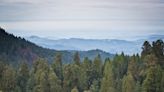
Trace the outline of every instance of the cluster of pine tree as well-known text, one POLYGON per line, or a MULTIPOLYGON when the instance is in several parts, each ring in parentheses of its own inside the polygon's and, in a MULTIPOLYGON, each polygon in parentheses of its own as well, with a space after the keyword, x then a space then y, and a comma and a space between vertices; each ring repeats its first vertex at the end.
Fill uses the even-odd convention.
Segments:
POLYGON ((93 61, 90 60, 86 57, 82 62, 77 51, 74 56, 74 63, 68 64, 62 64, 62 55, 59 53, 55 55, 55 59, 52 64, 48 64, 46 60, 41 58, 36 60, 32 66, 29 66, 25 63, 20 64, 18 68, 16 68, 10 65, 0 62, 0 92, 164 92, 164 42, 161 40, 157 40, 151 44, 147 41, 144 42, 142 49, 143 49, 141 55, 136 55, 130 56, 122 54, 116 56, 111 60, 108 58, 104 61, 101 60, 101 56, 97 55, 93 61))

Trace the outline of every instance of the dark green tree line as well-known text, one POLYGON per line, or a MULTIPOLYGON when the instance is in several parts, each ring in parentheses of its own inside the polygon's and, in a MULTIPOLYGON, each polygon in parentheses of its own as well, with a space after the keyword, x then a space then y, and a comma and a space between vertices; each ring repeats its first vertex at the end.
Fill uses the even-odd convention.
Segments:
POLYGON ((34 61, 32 65, 29 65, 22 61, 16 68, 14 65, 5 63, 0 61, 0 92, 57 92, 163 92, 164 90, 164 44, 162 40, 157 40, 151 44, 147 41, 145 41, 142 47, 142 51, 140 55, 139 54, 135 54, 131 56, 125 55, 124 53, 115 55, 115 57, 111 59, 107 58, 104 62, 99 54, 96 56, 94 60, 90 60, 88 56, 84 60, 80 60, 80 55, 77 51, 74 55, 74 58, 72 63, 67 64, 63 64, 62 53, 56 53, 52 64, 47 62, 47 60, 43 58, 39 58, 34 61))

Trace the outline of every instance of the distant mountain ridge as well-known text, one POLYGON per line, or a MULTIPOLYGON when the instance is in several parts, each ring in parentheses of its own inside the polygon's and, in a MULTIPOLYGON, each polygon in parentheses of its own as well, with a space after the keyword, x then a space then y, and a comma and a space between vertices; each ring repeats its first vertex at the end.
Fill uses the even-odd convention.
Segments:
MULTIPOLYGON (((63 62, 64 63, 71 63, 73 60, 73 56, 76 51, 74 50, 56 50, 44 48, 41 46, 39 46, 23 38, 19 37, 17 37, 12 34, 7 33, 4 29, 0 28, 0 61, 8 62, 8 63, 17 65, 20 62, 25 61, 29 63, 30 64, 32 64, 34 60, 35 60, 39 57, 47 59, 49 62, 50 64, 53 61, 56 53, 59 52, 62 54, 63 62)), ((110 58, 114 57, 114 54, 112 54, 105 52, 101 50, 92 50, 88 51, 78 51, 81 59, 81 62, 87 55, 88 57, 88 58, 93 60, 99 53, 103 60, 106 58, 110 58)), ((36 41, 39 42, 39 39, 36 41)), ((34 36, 33 38, 35 38, 34 36)), ((48 43, 50 43, 51 41, 48 43)))
POLYGON ((62 39, 58 39, 56 40, 45 38, 40 37, 36 36, 26 37, 26 39, 40 46, 47 48, 59 50, 80 50, 85 51, 95 49, 99 49, 107 52, 114 53, 119 53, 123 52, 130 55, 136 53, 140 53, 142 44, 146 40, 150 41, 154 41, 158 39, 160 39, 164 40, 164 35, 152 35, 144 39, 140 39, 132 41, 121 40, 115 39, 84 39, 78 38, 62 39))

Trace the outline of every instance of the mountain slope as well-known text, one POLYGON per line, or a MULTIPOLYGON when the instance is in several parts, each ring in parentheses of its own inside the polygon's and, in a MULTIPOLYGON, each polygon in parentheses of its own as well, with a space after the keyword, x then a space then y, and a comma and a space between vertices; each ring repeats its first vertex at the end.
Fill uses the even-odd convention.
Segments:
POLYGON ((32 42, 37 44, 37 45, 52 49, 61 50, 86 50, 84 51, 95 49, 100 49, 107 52, 114 53, 118 53, 125 52, 127 54, 139 53, 141 49, 142 43, 140 42, 127 41, 123 40, 111 39, 112 40, 104 39, 101 40, 97 39, 82 39, 76 38, 66 39, 50 40, 52 39, 43 38, 35 36, 31 36, 33 37, 27 37, 26 39, 32 42))
POLYGON ((42 46, 46 48, 54 49, 59 50, 85 50, 100 49, 107 52, 114 53, 119 53, 123 52, 130 55, 136 53, 140 53, 141 51, 141 47, 144 41, 146 40, 150 41, 154 41, 158 39, 160 39, 164 40, 164 35, 151 35, 147 37, 139 37, 143 39, 140 39, 132 41, 121 40, 113 39, 81 39, 77 38, 63 39, 59 39, 55 40, 44 38, 38 37, 36 36, 26 37, 26 39, 32 42, 38 44, 36 45, 42 46))
MULTIPOLYGON (((20 62, 25 61, 29 63, 30 64, 39 57, 47 59, 50 63, 54 60, 54 57, 57 52, 61 52, 62 54, 63 59, 63 63, 71 63, 73 59, 73 55, 75 51, 60 51, 49 49, 48 49, 38 46, 37 45, 26 40, 24 38, 16 37, 13 35, 6 32, 5 31, 4 29, 0 28, 0 61, 3 61, 14 64, 18 64, 20 62)), ((87 56, 91 59, 93 59, 94 56, 95 58, 97 54, 99 54, 103 57, 101 58, 104 59, 108 57, 111 58, 115 55, 108 53, 107 53, 100 50, 93 50, 89 51, 79 51, 80 57, 82 59, 84 59, 85 56, 87 56)))
POLYGON ((23 61, 25 61, 31 64, 31 63, 39 57, 45 58, 45 59, 49 60, 51 59, 52 61, 52 55, 56 54, 55 53, 55 50, 46 49, 38 46, 24 39, 25 38, 15 37, 14 35, 6 33, 4 29, 0 28, 0 60, 5 61, 11 63, 17 63, 23 61))

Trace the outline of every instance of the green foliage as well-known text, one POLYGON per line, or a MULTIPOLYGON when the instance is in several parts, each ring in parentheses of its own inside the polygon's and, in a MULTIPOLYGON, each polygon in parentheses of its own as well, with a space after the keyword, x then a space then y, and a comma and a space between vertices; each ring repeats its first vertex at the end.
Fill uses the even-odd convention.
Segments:
POLYGON ((150 67, 155 66, 157 65, 158 61, 157 57, 153 54, 148 54, 150 55, 145 56, 144 61, 144 65, 145 63, 146 67, 150 67))
POLYGON ((135 91, 133 92, 141 92, 141 86, 139 81, 137 81, 135 87, 135 91))
POLYGON ((56 75, 51 67, 49 67, 45 60, 41 59, 39 59, 35 62, 34 67, 31 73, 31 78, 29 80, 28 87, 28 91, 31 92, 55 92, 53 91, 57 92, 61 92, 61 82, 56 75))
POLYGON ((127 73, 129 73, 133 76, 134 80, 140 80, 140 63, 142 63, 138 60, 140 60, 140 57, 136 55, 132 55, 134 56, 130 57, 130 60, 129 60, 127 73))
POLYGON ((96 56, 93 62, 93 71, 95 74, 94 75, 95 79, 100 80, 98 79, 102 77, 102 69, 103 65, 102 62, 101 57, 98 53, 97 58, 96 56))
POLYGON ((80 65, 80 57, 78 52, 77 51, 74 55, 74 59, 73 59, 75 64, 78 65, 80 65))
POLYGON ((162 77, 160 87, 162 92, 164 89, 164 69, 162 72, 162 77))
POLYGON ((62 55, 59 53, 57 53, 55 57, 55 61, 53 62, 52 67, 54 71, 60 80, 63 80, 63 74, 62 61, 62 55))
POLYGON ((152 48, 151 44, 147 41, 145 41, 142 47, 142 50, 141 55, 143 59, 146 55, 148 55, 152 53, 152 48))
POLYGON ((127 61, 126 56, 123 55, 125 54, 120 54, 122 55, 116 55, 113 60, 114 74, 115 78, 118 79, 122 79, 124 75, 125 73, 126 75, 128 64, 128 59, 127 61))
POLYGON ((82 63, 80 69, 80 73, 81 71, 79 78, 79 86, 81 90, 88 90, 90 86, 92 81, 90 80, 91 78, 91 73, 92 73, 91 69, 92 67, 91 66, 92 64, 90 60, 86 57, 82 63))
POLYGON ((153 48, 153 53, 154 53, 158 60, 158 62, 162 67, 163 69, 164 67, 164 42, 161 40, 158 40, 155 42, 153 42, 152 46, 153 44, 152 50, 153 48))
POLYGON ((63 92, 67 92, 71 91, 72 88, 76 86, 80 86, 77 84, 79 84, 80 72, 81 74, 80 69, 80 67, 78 65, 74 64, 68 64, 70 65, 66 65, 64 68, 63 76, 64 74, 63 86, 64 88, 62 89, 66 90, 63 92))
POLYGON ((111 62, 112 61, 107 61, 105 65, 105 67, 103 77, 101 84, 101 88, 100 92, 116 92, 115 85, 114 75, 113 70, 113 66, 111 62))
POLYGON ((162 70, 160 66, 156 66, 154 67, 150 67, 148 70, 146 78, 143 83, 142 87, 142 91, 145 92, 162 92, 163 90, 161 88, 162 72, 162 70))
POLYGON ((74 87, 71 91, 72 92, 79 92, 77 88, 78 87, 74 87))
MULTIPOLYGON (((76 51, 57 51, 55 50, 43 48, 35 44, 28 41, 23 38, 15 36, 12 34, 7 33, 4 29, 0 28, 0 61, 11 64, 15 66, 20 65, 18 64, 22 61, 26 61, 26 63, 32 65, 34 60, 35 62, 36 60, 36 59, 40 57, 45 59, 50 63, 52 63, 54 60, 54 55, 58 53, 59 52, 62 54, 62 58, 63 64, 68 64, 73 62, 71 61, 75 61, 74 60, 73 54, 74 55, 76 51)), ((99 53, 101 54, 103 60, 108 57, 112 58, 113 56, 114 58, 114 54, 112 54, 105 52, 101 50, 90 50, 88 51, 78 51, 78 52, 80 55, 79 59, 80 58, 82 61, 85 57, 89 57, 89 59, 93 60, 95 56, 99 53)))
POLYGON ((16 85, 16 81, 15 77, 16 79, 16 74, 13 68, 7 65, 4 67, 4 70, 2 75, 1 86, 1 90, 5 92, 13 92, 15 89, 16 85))
POLYGON ((0 29, 0 62, 0 79, 0 92, 163 92, 164 90, 164 43, 161 39, 156 41, 151 44, 147 41, 144 42, 142 49, 141 56, 139 54, 131 56, 127 56, 123 54, 117 55, 112 59, 107 58, 104 64, 104 58, 99 55, 104 55, 104 52, 102 52, 93 59, 93 56, 100 51, 97 50, 89 51, 89 53, 71 51, 70 52, 64 51, 55 51, 47 49, 44 49, 33 44, 19 37, 15 37, 12 35, 7 33, 2 29, 0 29), (72 63, 67 64, 62 62, 68 62, 74 61, 72 63), (87 56, 86 58, 82 59, 83 56, 87 56), (48 62, 50 59, 53 63, 48 62), (21 62, 25 60, 27 62, 21 62), (22 64, 18 64, 19 61, 22 64), (80 59, 83 60, 81 63, 80 59), (67 58, 70 56, 72 58, 67 58), (55 56, 55 61, 54 58, 54 54, 55 56))
POLYGON ((22 63, 20 66, 19 71, 18 69, 17 80, 17 85, 20 91, 21 92, 25 92, 26 90, 27 82, 29 78, 29 72, 28 65, 26 63, 22 63))
POLYGON ((122 81, 123 81, 122 84, 122 92, 134 92, 135 90, 135 84, 136 84, 134 79, 131 73, 128 73, 127 77, 126 75, 125 75, 122 81))
POLYGON ((58 79, 58 78, 51 68, 50 67, 49 76, 48 74, 49 87, 49 92, 61 92, 62 91, 61 80, 58 79))
POLYGON ((98 80, 94 80, 91 86, 90 87, 90 91, 93 92, 99 92, 100 86, 99 85, 99 81, 98 80))

